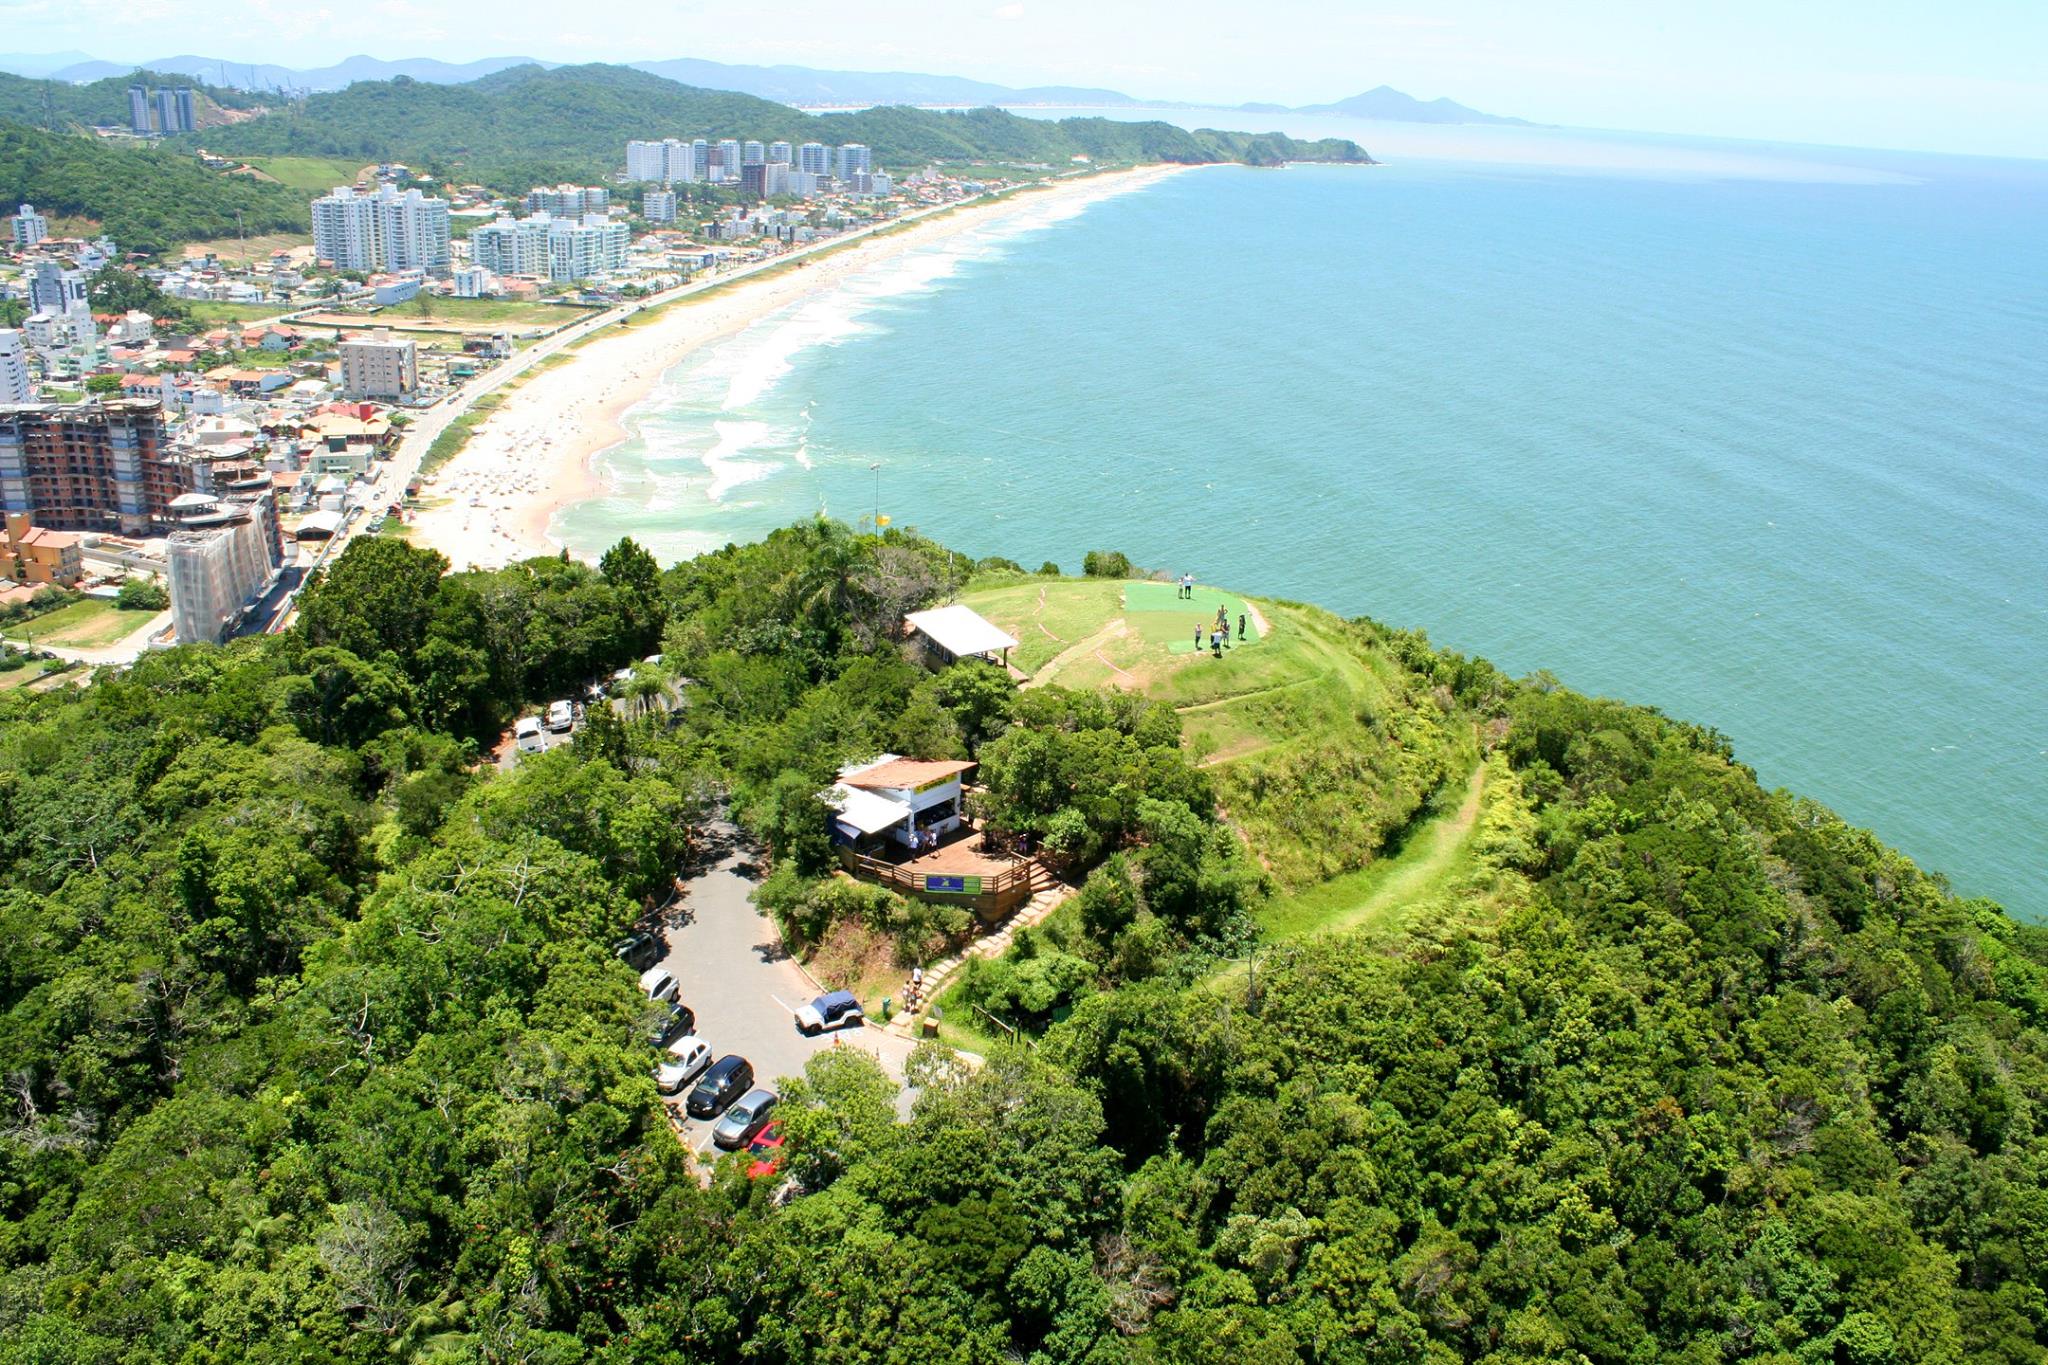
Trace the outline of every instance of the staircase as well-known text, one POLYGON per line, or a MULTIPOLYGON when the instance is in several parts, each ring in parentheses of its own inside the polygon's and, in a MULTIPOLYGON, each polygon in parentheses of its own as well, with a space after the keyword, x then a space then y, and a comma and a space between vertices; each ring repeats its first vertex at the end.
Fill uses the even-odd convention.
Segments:
POLYGON ((957 953, 927 968, 923 976, 924 1003, 919 1010, 900 1013, 886 1026, 890 1032, 902 1037, 915 1037, 926 1006, 941 995, 968 958, 997 958, 1009 949, 1017 933, 1037 925, 1075 893, 1075 888, 1059 881, 1049 872, 1034 864, 1032 876, 1033 896, 990 933, 976 940, 957 953))

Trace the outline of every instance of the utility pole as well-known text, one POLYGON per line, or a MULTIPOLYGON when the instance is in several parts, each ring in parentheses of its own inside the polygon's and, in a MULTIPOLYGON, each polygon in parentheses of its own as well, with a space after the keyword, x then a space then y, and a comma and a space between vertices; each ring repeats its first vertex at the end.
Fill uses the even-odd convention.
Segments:
POLYGON ((879 543, 882 533, 879 509, 879 471, 881 467, 881 462, 872 462, 869 467, 874 474, 874 528, 876 537, 879 543))

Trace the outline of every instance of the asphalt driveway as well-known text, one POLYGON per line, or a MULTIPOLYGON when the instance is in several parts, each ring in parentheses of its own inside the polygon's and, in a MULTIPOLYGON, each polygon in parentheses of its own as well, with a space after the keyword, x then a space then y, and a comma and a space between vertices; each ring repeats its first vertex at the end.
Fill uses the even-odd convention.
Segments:
MULTIPOLYGON (((751 904, 754 855, 731 825, 721 821, 706 830, 713 850, 696 871, 685 876, 686 892, 670 918, 664 965, 680 985, 680 1001, 696 1012, 696 1032, 710 1044, 716 1057, 736 1053, 751 1061, 758 1084, 779 1090, 781 1077, 800 1075, 807 1059, 815 1052, 835 1046, 857 1047, 878 1055, 887 1071, 900 1082, 912 1041, 885 1033, 877 1024, 808 1038, 797 1031, 792 1012, 819 992, 783 948, 774 923, 751 904)), ((672 1104, 691 1148, 710 1151, 710 1122, 689 1119, 681 1113, 684 1094, 678 1094, 672 1104)))

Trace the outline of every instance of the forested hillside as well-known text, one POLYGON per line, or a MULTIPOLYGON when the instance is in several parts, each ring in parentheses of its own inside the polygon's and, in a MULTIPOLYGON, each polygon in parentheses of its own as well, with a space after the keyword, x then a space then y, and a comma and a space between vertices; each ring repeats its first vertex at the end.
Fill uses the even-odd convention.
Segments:
POLYGON ((215 87, 180 76, 138 69, 132 76, 111 77, 78 85, 63 81, 35 80, 0 71, 0 119, 10 119, 57 131, 97 126, 129 127, 130 121, 129 88, 139 84, 149 88, 194 88, 202 123, 212 120, 208 106, 241 110, 260 106, 260 94, 215 87))
POLYGON ((946 113, 899 107, 817 116, 746 95, 699 89, 625 67, 595 65, 554 68, 516 67, 457 87, 404 80, 357 83, 340 92, 313 96, 300 106, 204 134, 208 147, 237 155, 284 154, 406 160, 512 191, 560 177, 591 178, 617 171, 628 139, 682 137, 866 143, 887 167, 913 168, 934 160, 1006 159, 1063 163, 1076 153, 1107 161, 1364 160, 1364 153, 1348 140, 1302 143, 1280 136, 1188 132, 1167 124, 1078 119, 1056 123, 1019 117, 991 109, 946 113))
POLYGON ((139 146, 106 143, 84 135, 53 133, 0 120, 0 203, 31 203, 44 212, 94 220, 125 250, 159 252, 179 242, 234 236, 238 209, 246 232, 305 231, 308 222, 307 197, 283 186, 208 170, 187 150, 154 144, 139 146))
MULTIPOLYGON (((820 521, 664 570, 626 541, 594 569, 546 558, 495 573, 446 576, 440 556, 389 538, 352 543, 286 636, 165 652, 82 689, 0 697, 0 1362, 328 1361, 1257 1362, 2042 1362, 2048 1288, 2044 933, 1966 901, 1810 801, 1762 790, 1713 732, 1498 671, 1367 620, 1321 627, 1378 680, 1364 728, 1396 748, 1416 741, 1393 707, 1477 736, 1487 775, 1469 863, 1390 939, 1328 934, 1259 948, 1258 913, 1274 882, 1222 812, 1173 705, 1130 693, 1032 688, 970 663, 931 675, 901 657, 892 630, 904 611, 1022 573, 894 531, 878 541, 820 521), (914 946, 950 932, 943 919, 826 878, 816 792, 838 763, 883 749, 980 757, 990 820, 1056 844, 1084 889, 1005 965, 1062 1002, 978 1067, 929 1046, 912 1058, 915 1108, 899 1122, 890 1081, 857 1050, 825 1051, 784 1091, 786 1187, 725 1160, 704 1184, 659 1115, 633 975, 609 944, 686 860, 718 800, 767 842, 766 899, 797 938, 859 913, 914 946), (572 745, 504 772, 478 758, 516 708, 603 676, 660 646, 663 672, 693 679, 675 722, 594 711, 572 745)), ((1257 838, 1315 840, 1275 814, 1257 838)))

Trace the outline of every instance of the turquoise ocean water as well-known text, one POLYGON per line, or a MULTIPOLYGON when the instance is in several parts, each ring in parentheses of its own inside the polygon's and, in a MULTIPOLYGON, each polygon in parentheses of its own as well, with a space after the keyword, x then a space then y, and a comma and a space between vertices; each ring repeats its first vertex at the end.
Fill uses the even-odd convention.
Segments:
POLYGON ((671 559, 823 510, 853 522, 880 510, 966 551, 1077 568, 1085 549, 1114 546, 1150 566, 1428 630, 1437 642, 1720 728, 1767 783, 1811 793, 1973 892, 2048 918, 2048 164, 1493 130, 1409 130, 1381 168, 1200 169, 1077 212, 1049 207, 917 253, 780 314, 677 368, 628 421, 635 437, 599 458, 618 496, 564 510, 554 531, 581 552, 630 533, 671 559))

